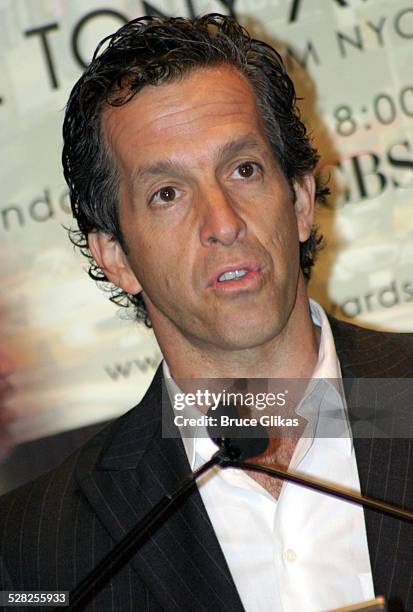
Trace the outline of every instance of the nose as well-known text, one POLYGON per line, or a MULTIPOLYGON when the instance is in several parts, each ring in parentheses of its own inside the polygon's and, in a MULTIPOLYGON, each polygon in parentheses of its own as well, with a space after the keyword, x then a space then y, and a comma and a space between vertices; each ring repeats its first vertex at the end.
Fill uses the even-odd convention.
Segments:
POLYGON ((246 233, 246 225, 239 212, 234 201, 222 189, 219 184, 203 192, 202 199, 203 203, 202 210, 202 216, 200 232, 200 237, 202 245, 206 247, 218 243, 225 246, 229 246, 238 240, 244 237, 246 233))

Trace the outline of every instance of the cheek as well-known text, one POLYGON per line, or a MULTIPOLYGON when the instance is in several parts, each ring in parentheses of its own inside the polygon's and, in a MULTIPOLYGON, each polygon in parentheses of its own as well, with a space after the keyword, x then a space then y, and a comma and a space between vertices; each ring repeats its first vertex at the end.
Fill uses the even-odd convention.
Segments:
POLYGON ((148 276, 145 272, 150 269, 151 253, 151 246, 141 239, 140 235, 133 231, 133 228, 129 227, 127 231, 122 231, 127 250, 127 257, 130 266, 140 284, 145 288, 148 276))
POLYGON ((276 213, 264 215, 262 220, 260 233, 272 247, 277 250, 293 252, 299 248, 299 237, 298 233, 297 220, 293 211, 287 209, 287 204, 276 213))
POLYGON ((171 299, 182 276, 180 268, 180 263, 184 260, 171 253, 164 240, 153 237, 151 241, 146 240, 141 242, 139 250, 137 248, 135 259, 135 268, 145 291, 149 294, 163 295, 165 299, 171 299))

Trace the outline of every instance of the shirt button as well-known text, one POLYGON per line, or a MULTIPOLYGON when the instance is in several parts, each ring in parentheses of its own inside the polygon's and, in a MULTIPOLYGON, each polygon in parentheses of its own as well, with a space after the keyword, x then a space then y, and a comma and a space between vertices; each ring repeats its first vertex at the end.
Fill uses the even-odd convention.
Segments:
POLYGON ((297 559, 297 555, 295 551, 291 549, 286 549, 283 556, 284 556, 285 561, 292 563, 296 561, 297 559))

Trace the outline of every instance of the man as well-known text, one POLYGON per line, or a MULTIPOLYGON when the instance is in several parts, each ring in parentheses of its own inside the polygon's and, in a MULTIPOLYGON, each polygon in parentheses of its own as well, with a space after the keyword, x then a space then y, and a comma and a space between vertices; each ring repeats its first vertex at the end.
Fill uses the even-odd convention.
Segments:
MULTIPOLYGON (((63 162, 79 231, 72 239, 92 261, 91 277, 114 284, 114 302, 135 304, 139 317, 151 322, 165 360, 142 403, 97 436, 54 471, 1 500, 3 589, 71 590, 165 493, 172 492, 184 476, 211 456, 214 444, 206 438, 163 438, 161 430, 161 377, 172 399, 183 379, 247 378, 288 379, 359 377, 411 377, 411 338, 362 330, 332 320, 330 325, 321 307, 308 301, 306 285, 318 240, 313 228, 314 202, 326 193, 312 178, 317 158, 296 110, 294 88, 275 50, 253 39, 231 18, 211 15, 196 19, 143 18, 131 22, 109 38, 109 45, 98 52, 71 94, 65 118, 63 162)), ((391 611, 413 609, 412 526, 277 481, 228 470, 209 475, 90 603, 95 610, 325 610, 385 594, 391 601, 391 611)), ((318 439, 315 430, 309 438, 273 438, 265 455, 254 460, 310 473, 413 508, 413 487, 408 477, 410 440, 318 439)), ((358 413, 335 395, 332 400, 335 411, 349 416, 353 429, 358 413)), ((373 389, 367 404, 373 411, 379 404, 373 389)), ((323 404, 319 401, 318 418, 323 421, 323 404)))

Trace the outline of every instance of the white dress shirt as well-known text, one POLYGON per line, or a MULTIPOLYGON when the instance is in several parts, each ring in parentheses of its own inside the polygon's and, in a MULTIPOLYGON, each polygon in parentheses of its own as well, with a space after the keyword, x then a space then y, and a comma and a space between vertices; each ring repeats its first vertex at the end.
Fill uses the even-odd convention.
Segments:
MULTIPOLYGON (((363 511, 360 507, 284 481, 278 501, 244 471, 228 468, 224 470, 216 467, 198 481, 199 490, 246 612, 304 612, 323 611, 373 598, 374 592, 363 511)), ((345 402, 335 386, 324 379, 341 379, 341 372, 328 319, 320 306, 310 299, 312 321, 321 328, 321 335, 317 365, 312 377, 321 380, 315 395, 317 401, 302 401, 296 412, 305 416, 309 408, 314 411, 305 434, 299 440, 288 468, 360 492, 358 473, 345 402), (342 417, 336 433, 338 412, 342 417)), ((181 433, 191 469, 195 469, 209 459, 217 448, 201 429, 192 437, 185 437, 185 430, 181 433)), ((169 395, 173 397, 180 390, 171 377, 168 366, 164 361, 164 374, 169 395)))

